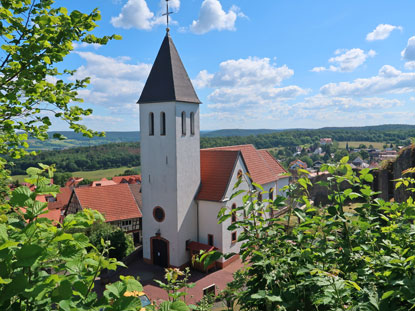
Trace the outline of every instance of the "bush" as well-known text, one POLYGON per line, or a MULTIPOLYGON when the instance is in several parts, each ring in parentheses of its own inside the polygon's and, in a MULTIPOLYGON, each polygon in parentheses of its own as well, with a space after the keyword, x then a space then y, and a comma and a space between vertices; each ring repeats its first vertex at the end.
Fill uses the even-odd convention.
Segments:
POLYGON ((120 228, 104 222, 100 221, 95 223, 90 227, 88 229, 86 233, 90 240, 92 245, 94 245, 99 251, 103 251, 103 246, 100 240, 109 241, 111 247, 108 254, 109 258, 116 258, 117 260, 121 260, 134 251, 134 244, 131 235, 124 233, 120 228))
MULTIPOLYGON (((324 185, 329 188, 329 203, 326 207, 313 206, 308 197, 308 190, 312 185, 309 179, 304 176, 298 180, 298 184, 289 185, 286 189, 290 198, 286 203, 290 206, 288 214, 281 218, 275 219, 267 217, 272 209, 278 209, 285 199, 279 196, 275 201, 265 200, 260 202, 256 199, 258 190, 265 193, 259 185, 254 185, 259 189, 245 193, 243 199, 244 205, 232 210, 223 209, 219 215, 221 223, 235 212, 244 213, 249 216, 234 223, 228 230, 243 229, 237 241, 242 242, 240 253, 242 259, 249 267, 241 271, 243 283, 240 291, 236 293, 237 304, 244 310, 309 310, 313 311, 322 310, 411 310, 415 303, 415 205, 412 197, 403 203, 386 202, 378 198, 368 185, 374 180, 369 169, 364 169, 357 173, 353 172, 346 157, 337 165, 326 165, 321 169, 329 172, 331 176, 324 185), (348 182, 352 187, 341 191, 339 184, 348 182), (357 199, 360 203, 349 205, 357 199), (291 221, 294 216, 296 222, 291 221)), ((414 194, 415 179, 406 178, 398 182, 397 186, 407 185, 414 194)), ((408 169, 407 174, 415 172, 408 169)))

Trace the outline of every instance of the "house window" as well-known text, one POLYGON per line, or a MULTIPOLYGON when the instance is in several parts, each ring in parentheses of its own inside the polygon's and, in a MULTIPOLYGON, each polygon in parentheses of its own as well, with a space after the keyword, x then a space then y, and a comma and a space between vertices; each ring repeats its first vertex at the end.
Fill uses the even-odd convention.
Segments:
POLYGON ((235 223, 237 220, 237 216, 236 211, 233 211, 236 209, 236 205, 235 202, 232 206, 231 223, 235 223))
POLYGON ((194 112, 191 112, 190 115, 190 131, 191 135, 194 135, 195 133, 195 129, 194 116, 194 112))
POLYGON ((149 117, 149 134, 150 136, 154 136, 154 116, 153 112, 150 112, 149 117))
POLYGON ((237 240, 237 232, 235 231, 233 232, 232 233, 231 237, 232 239, 232 243, 235 243, 237 240))
POLYGON ((181 119, 182 135, 185 136, 186 134, 186 113, 184 110, 181 114, 181 119))
POLYGON ((237 178, 240 179, 242 177, 243 173, 241 169, 240 168, 237 174, 237 178))
POLYGON ((274 194, 274 188, 270 188, 269 191, 269 199, 272 200, 273 200, 274 194))
POLYGON ((163 209, 159 206, 158 206, 153 209, 153 215, 154 219, 158 222, 160 222, 164 221, 165 217, 165 213, 163 209))
POLYGON ((259 192, 257 197, 259 202, 262 202, 262 194, 263 193, 259 192))
POLYGON ((166 134, 166 119, 165 112, 161 112, 160 115, 160 134, 161 136, 165 136, 166 134))
POLYGON ((212 234, 208 234, 208 245, 213 246, 214 244, 214 236, 212 234))

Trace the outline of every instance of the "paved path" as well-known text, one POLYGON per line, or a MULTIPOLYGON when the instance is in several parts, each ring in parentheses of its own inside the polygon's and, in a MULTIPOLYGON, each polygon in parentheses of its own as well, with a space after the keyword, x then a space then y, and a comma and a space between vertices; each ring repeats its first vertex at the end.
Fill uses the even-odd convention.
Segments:
MULTIPOLYGON (((164 281, 164 268, 148 264, 141 260, 137 260, 129 265, 128 268, 123 268, 119 270, 117 274, 111 277, 110 281, 113 282, 119 279, 119 275, 131 275, 135 277, 138 276, 141 283, 144 287, 144 291, 152 301, 167 300, 168 298, 167 293, 156 285, 156 283, 152 280, 156 279, 164 281)), ((227 283, 233 280, 233 273, 243 266, 242 262, 238 259, 225 268, 208 274, 202 273, 197 271, 191 270, 191 276, 189 282, 196 283, 195 287, 188 290, 188 293, 186 297, 186 303, 195 303, 203 297, 203 289, 213 284, 216 284, 216 293, 225 288, 227 283)), ((96 290, 100 291, 98 283, 96 290)))

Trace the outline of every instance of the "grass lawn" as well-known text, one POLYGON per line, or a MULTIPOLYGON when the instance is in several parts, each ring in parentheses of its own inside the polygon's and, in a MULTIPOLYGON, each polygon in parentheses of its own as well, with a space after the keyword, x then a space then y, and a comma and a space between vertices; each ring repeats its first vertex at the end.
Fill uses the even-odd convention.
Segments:
MULTIPOLYGON (((122 174, 125 170, 130 169, 129 167, 121 167, 119 168, 115 168, 107 169, 92 171, 85 171, 71 172, 72 176, 86 178, 84 179, 89 179, 95 181, 95 180, 99 180, 104 177, 107 178, 111 178, 118 175, 122 174)), ((11 177, 13 180, 17 180, 16 179, 20 182, 24 182, 24 178, 28 177, 25 175, 15 175, 11 177)))
POLYGON ((358 148, 360 144, 363 144, 367 146, 365 147, 369 147, 369 145, 373 145, 374 148, 383 150, 383 147, 384 143, 382 142, 377 142, 359 141, 349 141, 351 142, 338 142, 339 146, 339 148, 343 148, 344 149, 346 148, 346 144, 348 143, 350 149, 351 148, 358 148))

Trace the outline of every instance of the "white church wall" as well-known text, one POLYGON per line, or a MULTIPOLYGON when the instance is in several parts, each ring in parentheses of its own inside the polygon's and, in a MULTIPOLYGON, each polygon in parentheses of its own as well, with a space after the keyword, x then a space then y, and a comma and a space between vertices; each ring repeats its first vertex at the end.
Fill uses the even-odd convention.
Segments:
POLYGON ((186 249, 186 240, 197 240, 197 208, 194 200, 200 185, 200 141, 199 118, 199 104, 177 103, 176 104, 176 119, 177 157, 176 161, 177 169, 177 215, 178 243, 177 262, 171 265, 179 266, 189 261, 190 257, 186 249), (182 114, 183 110, 186 114, 186 134, 182 136, 182 114), (194 112, 194 134, 191 133, 190 122, 190 113, 194 112))
POLYGON ((212 234, 214 238, 214 246, 221 250, 223 246, 222 239, 223 232, 222 231, 222 225, 218 224, 218 220, 217 216, 222 207, 226 204, 222 202, 199 201, 199 242, 201 243, 208 244, 208 235, 212 234))
MULTIPOLYGON (((227 228, 231 225, 232 221, 231 217, 222 223, 222 250, 224 254, 231 253, 238 253, 240 249, 241 242, 232 242, 232 232, 236 231, 237 237, 242 233, 242 229, 238 229, 230 232, 227 228)), ((243 174, 246 174, 247 170, 243 162, 241 157, 239 157, 237 162, 225 197, 230 198, 233 193, 238 190, 248 190, 251 185, 249 181, 243 181, 237 189, 232 189, 238 180, 238 171, 242 170, 243 174)), ((225 202, 227 208, 231 210, 233 203, 238 207, 243 205, 243 194, 237 196, 232 199, 225 202)), ((237 213, 237 219, 239 220, 243 217, 243 213, 237 213)), ((220 261, 224 262, 223 257, 220 261)))
POLYGON ((281 189, 289 184, 289 179, 290 179, 287 175, 287 177, 280 178, 277 182, 277 186, 278 190, 277 194, 279 195, 286 196, 286 192, 281 189))
POLYGON ((169 240, 169 246, 170 258, 174 258, 177 253, 177 219, 176 206, 177 200, 176 181, 176 126, 175 122, 176 118, 175 103, 153 103, 140 105, 141 164, 142 169, 141 173, 142 177, 142 194, 143 206, 142 210, 143 218, 143 256, 147 259, 151 259, 151 255, 150 238, 156 235, 156 231, 160 231, 162 237, 169 240), (165 218, 163 222, 157 222, 153 216, 153 209, 157 206, 162 207, 165 213, 165 218), (160 136, 160 114, 162 111, 166 113, 166 136, 160 136), (154 112, 154 135, 149 137, 149 113, 154 112))

